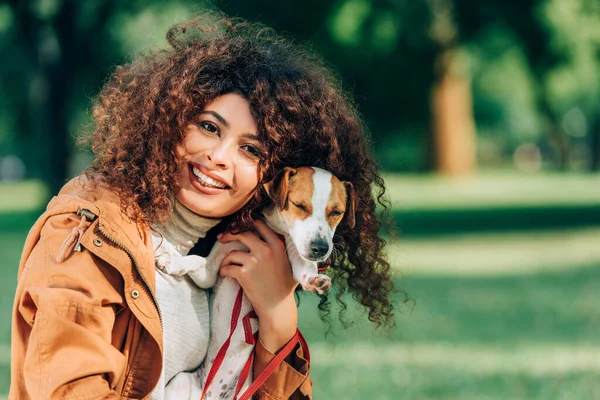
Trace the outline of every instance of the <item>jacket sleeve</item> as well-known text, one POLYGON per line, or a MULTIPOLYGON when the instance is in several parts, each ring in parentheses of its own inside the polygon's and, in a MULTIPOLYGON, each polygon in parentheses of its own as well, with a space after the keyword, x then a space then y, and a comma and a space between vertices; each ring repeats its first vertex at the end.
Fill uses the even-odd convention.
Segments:
POLYGON ((57 253, 77 223, 76 216, 71 214, 50 217, 42 229, 40 238, 28 257, 20 277, 16 295, 13 317, 11 370, 11 398, 28 399, 118 399, 114 384, 125 371, 125 357, 111 343, 116 311, 124 301, 116 289, 121 278, 116 270, 86 251, 73 253, 61 263, 57 262, 57 253))
MULTIPOLYGON (((303 351, 299 343, 281 365, 279 365, 272 374, 258 390, 254 397, 263 400, 281 400, 285 399, 300 400, 312 399, 312 383, 309 376, 309 363, 304 357, 303 351)), ((253 368, 254 376, 258 376, 275 356, 275 355, 265 348, 260 338, 255 347, 255 359, 253 368)))

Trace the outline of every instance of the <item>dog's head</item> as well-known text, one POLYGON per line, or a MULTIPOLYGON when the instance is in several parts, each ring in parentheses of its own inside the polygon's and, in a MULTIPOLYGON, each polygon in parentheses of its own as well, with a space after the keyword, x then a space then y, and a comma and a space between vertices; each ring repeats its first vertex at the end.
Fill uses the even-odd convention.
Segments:
POLYGON ((311 261, 322 261, 327 259, 333 250, 333 236, 337 226, 343 221, 350 228, 354 228, 355 218, 355 199, 353 185, 349 182, 343 182, 329 172, 315 167, 301 167, 296 169, 286 168, 282 171, 271 181, 265 184, 265 190, 278 209, 288 228, 293 241, 301 256, 311 261))

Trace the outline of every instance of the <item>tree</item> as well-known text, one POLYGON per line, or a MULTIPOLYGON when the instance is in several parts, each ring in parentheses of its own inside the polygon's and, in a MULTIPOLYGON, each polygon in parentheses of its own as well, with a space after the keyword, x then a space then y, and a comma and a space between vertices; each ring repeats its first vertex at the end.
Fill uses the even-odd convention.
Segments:
POLYGON ((477 42, 491 28, 502 26, 510 30, 515 34, 523 48, 532 81, 538 112, 544 117, 546 138, 558 151, 558 167, 563 170, 569 166, 570 139, 561 122, 561 115, 571 107, 578 104, 585 110, 589 120, 594 121, 595 111, 600 105, 600 52, 600 3, 594 0, 492 0, 483 2, 472 0, 455 0, 456 16, 464 42, 477 42))
POLYGON ((107 32, 106 25, 116 6, 116 1, 81 2, 73 0, 40 3, 34 5, 16 0, 10 0, 8 4, 12 15, 11 45, 0 48, 0 58, 11 61, 8 67, 4 67, 2 83, 6 92, 13 93, 13 113, 16 125, 23 136, 21 141, 22 145, 30 147, 29 151, 24 151, 29 165, 40 165, 34 173, 48 182, 52 193, 56 193, 68 175, 68 162, 72 145, 69 125, 76 105, 84 102, 83 88, 89 85, 88 81, 99 82, 113 60, 115 46, 107 32))

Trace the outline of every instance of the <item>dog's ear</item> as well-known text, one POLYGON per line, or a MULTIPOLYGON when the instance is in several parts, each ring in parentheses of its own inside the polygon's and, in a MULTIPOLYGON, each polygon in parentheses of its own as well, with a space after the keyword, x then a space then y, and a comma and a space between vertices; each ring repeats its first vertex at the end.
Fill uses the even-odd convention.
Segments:
POLYGON ((269 197, 276 205, 279 209, 283 210, 287 208, 288 206, 289 181, 290 177, 296 174, 296 169, 286 167, 281 171, 270 181, 264 184, 264 189, 269 197))
POLYGON ((347 200, 346 201, 346 210, 344 218, 347 225, 350 229, 354 228, 355 224, 355 218, 356 204, 354 191, 353 184, 345 180, 343 183, 346 189, 347 200))

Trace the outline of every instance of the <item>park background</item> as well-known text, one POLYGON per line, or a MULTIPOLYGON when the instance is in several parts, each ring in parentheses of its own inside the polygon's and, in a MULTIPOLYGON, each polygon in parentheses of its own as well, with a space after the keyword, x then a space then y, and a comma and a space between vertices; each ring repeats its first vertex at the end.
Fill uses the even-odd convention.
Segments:
POLYGON ((321 55, 354 97, 372 135, 373 151, 384 172, 399 236, 387 238, 395 282, 414 300, 405 303, 403 294, 397 293, 397 329, 391 333, 373 332, 362 309, 350 307, 347 318, 354 323, 344 330, 335 319, 329 336, 318 315, 314 296, 302 296, 300 325, 311 346, 316 399, 600 399, 600 163, 600 3, 596 0, 311 0, 297 1, 233 0, 208 2, 143 0, 1 0, 0 5, 0 321, 0 399, 7 396, 10 379, 10 319, 19 257, 26 233, 56 189, 90 163, 90 155, 75 149, 73 137, 88 124, 91 101, 115 66, 129 61, 138 52, 165 46, 164 34, 169 26, 207 8, 264 23, 289 35, 321 55))

